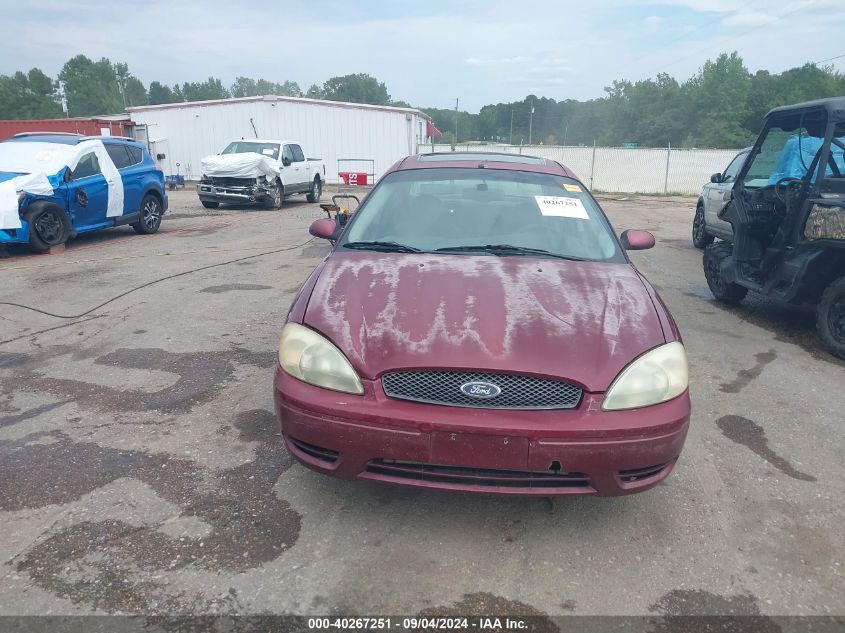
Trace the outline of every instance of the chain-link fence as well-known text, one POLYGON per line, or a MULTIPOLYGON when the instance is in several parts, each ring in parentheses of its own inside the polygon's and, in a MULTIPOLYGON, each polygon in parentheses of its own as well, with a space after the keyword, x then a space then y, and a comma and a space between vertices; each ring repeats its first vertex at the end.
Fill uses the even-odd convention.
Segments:
MULTIPOLYGON (((568 167, 586 184, 596 191, 653 194, 677 194, 694 195, 700 193, 702 185, 709 182, 711 174, 723 171, 739 150, 723 150, 672 148, 635 148, 580 146, 576 147, 540 145, 523 146, 488 144, 462 144, 454 146, 456 151, 497 152, 531 155, 555 160, 568 167)), ((453 151, 451 145, 439 144, 419 144, 418 153, 453 151)))

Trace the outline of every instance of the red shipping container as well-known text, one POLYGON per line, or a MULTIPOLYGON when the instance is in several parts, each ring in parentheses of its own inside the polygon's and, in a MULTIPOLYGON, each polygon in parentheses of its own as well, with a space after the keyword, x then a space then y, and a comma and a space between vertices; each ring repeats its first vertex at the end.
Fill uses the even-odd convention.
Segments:
POLYGON ((92 118, 67 118, 65 119, 14 120, 0 120, 0 140, 4 140, 19 133, 36 132, 50 132, 73 133, 91 136, 100 136, 102 129, 107 128, 113 136, 126 136, 134 123, 128 120, 108 120, 92 118))

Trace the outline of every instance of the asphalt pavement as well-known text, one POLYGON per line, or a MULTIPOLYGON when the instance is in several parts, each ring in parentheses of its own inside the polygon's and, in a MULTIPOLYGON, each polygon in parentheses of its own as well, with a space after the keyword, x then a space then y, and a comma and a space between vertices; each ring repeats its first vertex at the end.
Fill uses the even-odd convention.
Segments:
POLYGON ((0 305, 0 614, 192 613, 401 614, 472 611, 541 614, 676 614, 825 615, 845 613, 842 427, 845 408, 845 364, 826 353, 815 338, 813 311, 751 299, 736 309, 714 303, 701 271, 701 254, 689 241, 694 199, 607 197, 601 201, 617 230, 642 227, 657 235, 657 247, 630 256, 657 288, 681 328, 690 361, 693 416, 684 454, 671 477, 653 490, 624 498, 502 498, 416 490, 326 478, 295 464, 282 446, 272 410, 271 382, 280 328, 292 299, 307 275, 328 251, 327 244, 309 241, 308 224, 324 214, 317 206, 291 199, 280 212, 250 209, 203 210, 192 191, 176 191, 159 234, 137 237, 128 226, 73 240, 62 254, 34 256, 19 248, 0 261, 0 298, 54 314, 0 305))

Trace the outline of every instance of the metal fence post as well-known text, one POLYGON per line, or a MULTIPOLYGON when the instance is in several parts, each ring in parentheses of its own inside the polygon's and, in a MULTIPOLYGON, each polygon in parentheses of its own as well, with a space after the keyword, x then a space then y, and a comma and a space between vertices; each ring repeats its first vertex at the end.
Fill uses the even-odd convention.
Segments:
POLYGON ((591 166, 590 179, 590 189, 594 188, 593 187, 594 173, 595 164, 596 148, 596 140, 594 139, 592 154, 591 166))
POLYGON ((671 141, 669 141, 667 148, 667 153, 665 173, 664 186, 664 194, 668 194, 668 184, 669 170, 671 151, 671 141))

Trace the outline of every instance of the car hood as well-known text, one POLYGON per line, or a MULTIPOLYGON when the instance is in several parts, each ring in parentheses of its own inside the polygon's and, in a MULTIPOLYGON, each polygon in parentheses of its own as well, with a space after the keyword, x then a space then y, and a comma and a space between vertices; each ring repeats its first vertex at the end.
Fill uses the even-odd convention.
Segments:
POLYGON ((328 258, 310 296, 303 323, 323 333, 339 346, 362 377, 372 379, 389 370, 417 368, 464 368, 555 376, 577 382, 590 391, 604 391, 623 368, 638 355, 666 341, 652 300, 632 264, 623 263, 582 262, 543 258, 449 255, 335 252, 328 258))

